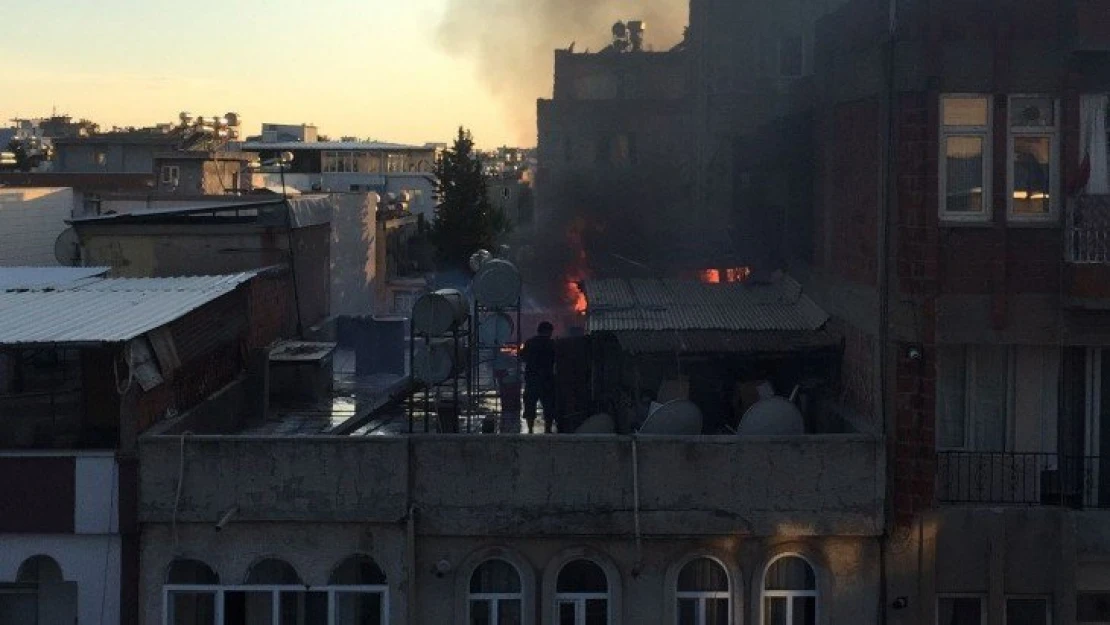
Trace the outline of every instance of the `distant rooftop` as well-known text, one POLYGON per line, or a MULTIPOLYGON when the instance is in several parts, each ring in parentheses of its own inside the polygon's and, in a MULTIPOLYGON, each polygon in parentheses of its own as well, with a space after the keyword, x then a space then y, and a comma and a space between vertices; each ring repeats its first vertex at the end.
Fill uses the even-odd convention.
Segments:
POLYGON ((256 141, 242 143, 242 150, 251 152, 289 150, 339 151, 344 150, 357 150, 378 151, 391 150, 406 151, 427 150, 434 149, 435 145, 418 146, 384 142, 340 141, 292 142, 275 142, 271 143, 256 141))
MULTIPOLYGON (((0 267, 0 284, 26 283, 22 288, 0 290, 0 345, 69 344, 93 344, 123 342, 165 325, 234 290, 255 276, 255 271, 230 275, 160 278, 121 279, 91 278, 64 283, 65 270, 60 268, 58 279, 47 280, 46 272, 36 278, 35 271, 43 268, 20 268, 0 267), (34 278, 39 282, 38 288, 27 288, 34 278)), ((80 273, 74 270, 68 277, 75 277, 80 273)))

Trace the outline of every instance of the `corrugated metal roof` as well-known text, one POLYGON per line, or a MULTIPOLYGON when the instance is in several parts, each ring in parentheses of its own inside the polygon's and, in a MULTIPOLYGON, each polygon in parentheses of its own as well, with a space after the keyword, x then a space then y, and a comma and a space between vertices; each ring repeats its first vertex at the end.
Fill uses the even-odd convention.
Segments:
POLYGON ((762 354, 774 352, 784 352, 838 346, 842 337, 827 329, 821 329, 816 331, 786 331, 744 332, 720 330, 620 331, 612 333, 624 351, 631 354, 675 353, 694 354, 762 354))
POLYGON ((102 279, 76 283, 53 290, 0 291, 0 345, 76 343, 105 343, 126 341, 169 323, 233 290, 253 277, 254 271, 230 275, 162 278, 118 279, 102 279))
POLYGON ((587 328, 589 332, 640 330, 812 331, 821 328, 828 319, 828 314, 802 292, 797 282, 785 276, 769 283, 737 283, 715 284, 669 279, 610 279, 585 281, 584 289, 587 300, 587 328))
POLYGON ((68 285, 81 280, 104 275, 109 271, 109 267, 28 266, 27 266, 17 266, 13 267, 0 267, 0 291, 55 288, 68 285))

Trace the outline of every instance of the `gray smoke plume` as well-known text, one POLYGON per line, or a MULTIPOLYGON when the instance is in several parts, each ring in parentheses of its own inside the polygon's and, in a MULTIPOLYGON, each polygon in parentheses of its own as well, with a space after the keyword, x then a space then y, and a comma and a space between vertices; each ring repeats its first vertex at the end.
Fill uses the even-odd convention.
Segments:
POLYGON ((684 0, 448 0, 448 6, 439 27, 438 41, 448 53, 472 58, 477 62, 481 78, 494 95, 502 102, 506 115, 512 122, 520 145, 534 145, 536 140, 535 113, 537 98, 552 97, 554 49, 565 49, 574 42, 576 51, 599 51, 611 42, 610 28, 616 21, 643 20, 647 26, 645 44, 648 49, 665 50, 680 42, 688 16, 688 2, 684 0))

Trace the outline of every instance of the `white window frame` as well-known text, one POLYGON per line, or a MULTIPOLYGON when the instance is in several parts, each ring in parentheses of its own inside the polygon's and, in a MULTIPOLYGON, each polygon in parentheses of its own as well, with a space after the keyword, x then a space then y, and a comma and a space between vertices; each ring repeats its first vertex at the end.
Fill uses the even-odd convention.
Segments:
POLYGON ((281 592, 326 592, 328 597, 328 625, 338 625, 336 621, 336 596, 342 594, 377 594, 381 596, 381 623, 389 623, 390 614, 388 585, 331 585, 314 587, 302 585, 200 585, 166 584, 163 588, 162 618, 163 625, 172 625, 169 598, 171 593, 179 592, 201 594, 215 594, 215 625, 220 625, 224 622, 225 598, 227 593, 270 593, 272 604, 272 625, 281 625, 280 620, 280 600, 281 592))
POLYGON ((1058 220, 1060 214, 1061 196, 1061 146, 1060 127, 1061 105, 1060 99, 1048 94, 1009 94, 1007 102, 1007 191, 1006 195, 1007 207, 1007 220, 1015 222, 1045 222, 1058 220), (1049 191, 1050 195, 1049 212, 1042 214, 1019 214, 1014 212, 1014 137, 1047 137, 1051 141, 1049 174, 1050 178, 1049 191), (1053 127, 1015 127, 1012 123, 1014 100, 1021 98, 1038 98, 1051 99, 1053 103, 1053 127))
POLYGON ((935 617, 936 625, 948 625, 940 623, 940 614, 939 605, 941 600, 948 599, 978 599, 980 608, 980 620, 979 625, 987 625, 988 621, 987 595, 979 593, 936 593, 935 617))
POLYGON ((474 601, 483 601, 490 604, 491 625, 499 625, 499 604, 503 601, 518 601, 521 608, 522 619, 526 619, 524 612, 524 578, 519 569, 515 564, 503 558, 493 557, 482 561, 470 571, 470 577, 467 581, 467 602, 466 606, 467 616, 467 623, 472 623, 471 609, 474 601), (520 590, 515 593, 473 593, 469 591, 470 584, 476 571, 488 562, 497 560, 503 562, 511 566, 516 574, 520 590))
POLYGON ((680 615, 679 603, 683 599, 696 599, 696 609, 695 620, 698 625, 706 625, 706 605, 709 600, 724 599, 728 601, 727 607, 728 621, 729 625, 733 624, 732 578, 727 566, 717 559, 709 556, 695 556, 682 564, 677 570, 678 574, 675 578, 675 624, 679 625, 680 615), (709 560, 725 573, 728 591, 678 591, 677 586, 678 580, 686 566, 703 559, 709 560))
POLYGON ((938 121, 939 125, 938 142, 938 202, 941 220, 959 222, 989 222, 993 216, 993 196, 992 192, 994 103, 992 94, 974 93, 946 93, 940 95, 938 121), (947 211, 947 141, 948 137, 975 137, 983 140, 983 210, 977 213, 962 211, 947 211), (944 101, 960 99, 986 99, 987 117, 985 126, 946 126, 944 122, 944 101))
POLYGON ((1046 614, 1046 625, 1052 625, 1052 600, 1051 596, 1045 595, 1006 595, 1004 602, 1003 624, 1008 623, 1009 607, 1010 600, 1037 600, 1044 601, 1046 614))
POLYGON ((575 625, 586 625, 586 604, 588 600, 595 600, 602 599, 606 601, 606 623, 613 623, 612 606, 612 600, 609 592, 603 593, 557 593, 555 597, 553 623, 560 623, 561 605, 570 604, 575 606, 575 625))
POLYGON ((180 178, 180 168, 176 165, 163 165, 161 168, 161 182, 164 184, 171 184, 175 185, 179 184, 180 178))
POLYGON ((813 597, 815 606, 814 613, 814 623, 821 623, 821 612, 820 585, 818 571, 810 559, 799 553, 790 553, 780 554, 771 559, 765 566, 761 577, 759 603, 760 624, 766 625, 769 617, 766 611, 766 598, 785 598, 787 607, 786 618, 786 623, 793 623, 793 615, 794 599, 799 598, 813 597), (814 576, 814 590, 768 590, 766 578, 771 567, 777 562, 788 558, 799 558, 808 565, 814 576))

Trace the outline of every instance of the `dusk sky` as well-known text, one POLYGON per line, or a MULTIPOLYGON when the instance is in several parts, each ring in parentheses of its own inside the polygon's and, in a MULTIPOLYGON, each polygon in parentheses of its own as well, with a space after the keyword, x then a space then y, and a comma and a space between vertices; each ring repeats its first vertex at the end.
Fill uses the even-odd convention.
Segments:
MULTIPOLYGON (((257 133, 261 122, 316 123, 321 133, 404 142, 448 141, 460 123, 471 128, 481 145, 535 145, 535 128, 506 113, 505 101, 493 98, 470 59, 448 52, 436 39, 447 0, 193 0, 0 0, 0 20, 5 34, 0 40, 0 82, 6 86, 0 97, 0 120, 49 115, 52 110, 97 121, 103 127, 175 121, 181 110, 205 117, 234 110, 242 116, 247 133, 257 133)), ((550 94, 527 94, 525 101, 550 94)), ((550 50, 542 63, 551 64, 550 50)), ((535 118, 532 109, 523 118, 535 118)))

